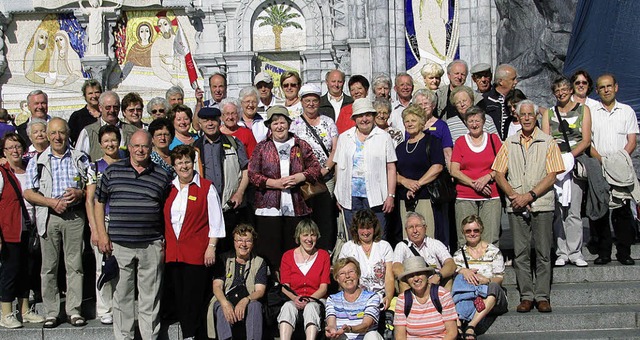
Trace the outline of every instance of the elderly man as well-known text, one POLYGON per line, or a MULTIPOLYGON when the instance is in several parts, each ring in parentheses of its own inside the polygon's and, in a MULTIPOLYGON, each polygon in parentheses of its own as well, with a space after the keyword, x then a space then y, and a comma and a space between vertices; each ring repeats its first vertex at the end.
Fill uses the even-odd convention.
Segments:
POLYGON ((396 75, 394 89, 398 99, 392 103, 392 111, 389 120, 389 125, 400 130, 404 133, 405 129, 403 122, 402 115, 403 110, 408 107, 411 102, 414 86, 412 76, 405 72, 401 72, 396 75))
POLYGON ((81 131, 75 148, 88 154, 93 162, 99 159, 104 155, 101 147, 98 134, 100 127, 107 124, 119 127, 122 138, 121 142, 121 146, 127 145, 131 136, 138 128, 133 125, 120 121, 119 117, 120 107, 120 100, 118 94, 112 91, 106 91, 99 96, 99 107, 101 114, 100 119, 96 122, 87 126, 81 131))
POLYGON ((551 306, 549 302, 551 279, 551 248, 554 243, 552 229, 553 218, 555 206, 555 197, 552 188, 558 174, 564 171, 564 165, 557 145, 552 137, 543 133, 536 125, 536 113, 539 107, 529 100, 519 102, 516 110, 522 130, 505 141, 498 153, 492 167, 496 171, 495 180, 508 198, 508 217, 513 236, 515 256, 514 264, 521 302, 517 308, 517 312, 528 312, 533 308, 535 300, 539 312, 551 312, 551 306), (532 246, 532 236, 535 241, 536 257, 535 273, 536 281, 534 287, 530 262, 530 250, 532 246))
POLYGON ((438 98, 437 117, 445 120, 456 115, 457 111, 454 105, 450 101, 451 91, 455 88, 465 84, 468 73, 468 64, 463 60, 457 59, 448 64, 447 69, 447 76, 449 80, 449 85, 443 84, 440 86, 436 92, 438 98))
POLYGON ((280 105, 283 103, 281 99, 275 96, 272 91, 273 89, 273 80, 271 76, 267 73, 263 71, 257 74, 254 79, 253 84, 258 91, 259 95, 257 107, 257 112, 264 120, 266 117, 266 111, 271 107, 275 105, 280 105))
POLYGON ((319 114, 327 116, 331 118, 337 123, 341 108, 353 102, 353 98, 343 92, 343 89, 345 81, 345 73, 336 69, 326 72, 325 79, 328 90, 320 99, 319 114))
POLYGON ((27 146, 31 145, 30 139, 26 130, 29 124, 33 118, 37 118, 42 119, 47 121, 52 118, 48 115, 48 97, 46 93, 40 90, 34 90, 29 93, 27 97, 27 103, 28 109, 31 113, 31 117, 27 121, 22 124, 18 125, 16 128, 17 133, 20 135, 27 144, 27 146))
POLYGON ((502 140, 506 139, 508 131, 508 124, 511 113, 505 102, 505 96, 517 85, 517 72, 515 68, 508 64, 501 64, 496 69, 494 79, 494 85, 491 90, 483 94, 484 99, 478 103, 478 106, 485 109, 486 114, 492 119, 502 140))
POLYGON ((385 74, 380 74, 375 76, 372 82, 372 87, 374 94, 375 98, 384 98, 390 101, 390 97, 392 84, 391 78, 385 74))
POLYGON ((483 94, 491 90, 492 70, 491 65, 484 63, 480 63, 475 65, 471 69, 471 74, 473 82, 475 83, 477 87, 474 105, 483 99, 483 94))
MULTIPOLYGON (((603 164, 607 173, 607 163, 612 164, 612 160, 621 155, 625 157, 633 152, 636 146, 636 137, 639 131, 635 111, 628 105, 620 103, 615 99, 619 87, 613 74, 604 74, 597 79, 596 90, 601 99, 601 103, 592 114, 592 140, 591 155, 603 164)), ((632 213, 630 209, 630 199, 627 197, 620 200, 613 198, 610 206, 611 210, 606 213, 601 219, 592 222, 599 239, 598 250, 599 255, 593 264, 601 265, 609 263, 611 259, 612 245, 611 226, 613 226, 616 237, 617 260, 624 265, 632 265, 636 262, 631 258, 630 247, 634 240, 634 223, 632 213)), ((633 167, 628 172, 633 173, 633 167)))
POLYGON ((72 145, 75 146, 77 142, 80 132, 87 126, 97 121, 101 114, 99 107, 99 98, 102 92, 102 86, 96 79, 88 79, 83 83, 81 90, 86 103, 87 103, 83 108, 72 113, 68 121, 70 129, 70 137, 72 145))
POLYGON ((112 164, 105 170, 96 188, 95 205, 96 230, 100 252, 110 254, 115 257, 119 267, 119 276, 114 280, 113 315, 114 334, 116 339, 134 339, 135 307, 134 284, 137 280, 138 296, 137 321, 143 339, 157 339, 160 329, 160 290, 162 283, 164 264, 164 249, 163 234, 164 228, 163 205, 169 191, 171 178, 169 174, 150 160, 151 145, 151 136, 146 130, 138 130, 131 137, 128 147, 131 153, 130 157, 112 164), (105 205, 109 203, 109 226, 108 233, 105 227, 105 205))
MULTIPOLYGON (((404 269, 402 263, 405 259, 415 256, 422 256, 429 266, 436 268, 436 273, 428 279, 431 284, 438 284, 450 288, 453 281, 449 279, 455 274, 456 265, 447 248, 443 243, 435 239, 426 236, 427 225, 424 216, 415 212, 409 212, 406 219, 405 232, 407 238, 397 244, 394 253, 393 273, 397 278, 403 273, 404 269)), ((407 283, 400 281, 400 293, 409 288, 407 283)))
MULTIPOLYGON (((246 218, 246 216, 239 216, 239 208, 244 202, 244 195, 249 182, 248 175, 248 158, 243 143, 234 137, 222 134, 220 130, 221 118, 221 111, 216 108, 204 108, 198 112, 201 131, 203 132, 203 137, 198 139, 193 145, 200 150, 199 156, 202 167, 202 176, 212 181, 223 205, 223 215, 227 229, 227 235, 231 235, 234 228, 239 218, 246 218)), ((231 237, 218 241, 218 250, 220 253, 233 249, 231 237)))
POLYGON ((55 328, 58 324, 57 318, 60 313, 60 296, 58 286, 58 267, 60 260, 60 248, 62 247, 67 275, 67 286, 65 307, 69 322, 74 326, 84 326, 87 321, 80 315, 83 289, 83 269, 82 262, 83 234, 85 222, 84 198, 86 181, 92 175, 88 155, 69 146, 69 129, 66 121, 60 118, 52 118, 47 127, 47 136, 51 145, 37 157, 31 159, 26 169, 27 178, 23 196, 36 207, 36 221, 41 243, 42 261, 41 275, 42 279, 42 296, 46 318, 44 328, 55 328))

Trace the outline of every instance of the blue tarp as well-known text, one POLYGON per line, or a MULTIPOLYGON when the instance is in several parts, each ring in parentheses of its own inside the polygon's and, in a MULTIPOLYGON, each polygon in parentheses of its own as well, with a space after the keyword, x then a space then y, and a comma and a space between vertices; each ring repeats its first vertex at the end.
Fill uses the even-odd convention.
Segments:
MULTIPOLYGON (((638 115, 640 111, 640 26, 640 0, 582 0, 578 3, 563 73, 568 76, 578 69, 583 69, 587 70, 595 82, 598 76, 606 72, 614 74, 619 85, 619 90, 616 97, 618 101, 632 106, 638 115)), ((590 96, 595 99, 599 99, 594 90, 590 96)))

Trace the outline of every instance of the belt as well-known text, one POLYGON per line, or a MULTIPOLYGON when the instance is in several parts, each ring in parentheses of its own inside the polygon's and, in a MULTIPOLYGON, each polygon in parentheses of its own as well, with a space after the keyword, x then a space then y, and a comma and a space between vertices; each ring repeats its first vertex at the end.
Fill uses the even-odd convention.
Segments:
POLYGON ((77 204, 67 208, 63 213, 57 213, 54 209, 50 208, 49 209, 49 214, 58 215, 56 216, 61 216, 66 214, 75 213, 81 210, 84 210, 84 205, 80 204, 77 204))

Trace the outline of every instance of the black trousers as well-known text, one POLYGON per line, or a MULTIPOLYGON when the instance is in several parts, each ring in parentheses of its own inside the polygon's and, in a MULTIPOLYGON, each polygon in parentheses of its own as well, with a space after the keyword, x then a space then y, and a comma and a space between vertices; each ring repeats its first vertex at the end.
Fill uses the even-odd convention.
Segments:
MULTIPOLYGON (((203 265, 195 265, 178 262, 170 262, 165 264, 165 280, 171 287, 171 291, 165 291, 165 293, 170 295, 171 306, 166 306, 174 316, 179 320, 182 331, 183 338, 194 337, 197 339, 206 339, 206 326, 205 321, 206 309, 212 293, 211 277, 209 269, 203 265)), ((163 301, 164 304, 169 301, 163 301)))
POLYGON ((599 239, 599 256, 606 257, 611 257, 612 247, 613 242, 609 220, 609 216, 615 233, 616 239, 617 259, 625 259, 630 257, 631 252, 630 248, 635 239, 634 224, 634 218, 628 200, 623 206, 609 211, 601 218, 593 222, 595 227, 596 234, 599 239))
POLYGON ((295 231, 297 224, 305 217, 265 216, 256 216, 256 229, 258 236, 257 242, 254 245, 257 254, 266 259, 272 270, 279 271, 279 267, 281 262, 282 256, 286 250, 295 248, 297 245, 294 239, 295 231))
POLYGON ((21 242, 3 242, 0 257, 2 264, 0 268, 0 301, 5 302, 12 302, 16 298, 27 298, 29 297, 28 264, 28 232, 23 232, 21 236, 21 242))

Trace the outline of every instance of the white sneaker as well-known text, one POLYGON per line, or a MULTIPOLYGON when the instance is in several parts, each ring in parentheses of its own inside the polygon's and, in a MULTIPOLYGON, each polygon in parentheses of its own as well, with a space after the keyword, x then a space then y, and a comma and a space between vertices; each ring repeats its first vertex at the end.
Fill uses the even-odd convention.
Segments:
POLYGON ((1 318, 0 319, 0 326, 10 329, 20 328, 24 326, 23 325, 16 317, 17 312, 14 312, 10 314, 1 318))
POLYGON ((45 321, 45 317, 42 316, 36 313, 35 311, 31 309, 27 313, 23 313, 22 316, 22 321, 25 323, 42 323, 45 321))
POLYGON ((571 261, 578 267, 587 267, 588 265, 588 263, 583 259, 578 259, 574 261, 571 261))
POLYGON ((102 324, 109 325, 113 324, 113 316, 110 314, 106 314, 100 317, 100 321, 102 324))
POLYGON ((555 262, 555 266, 557 267, 561 267, 566 265, 566 260, 565 260, 562 258, 557 258, 555 262))

